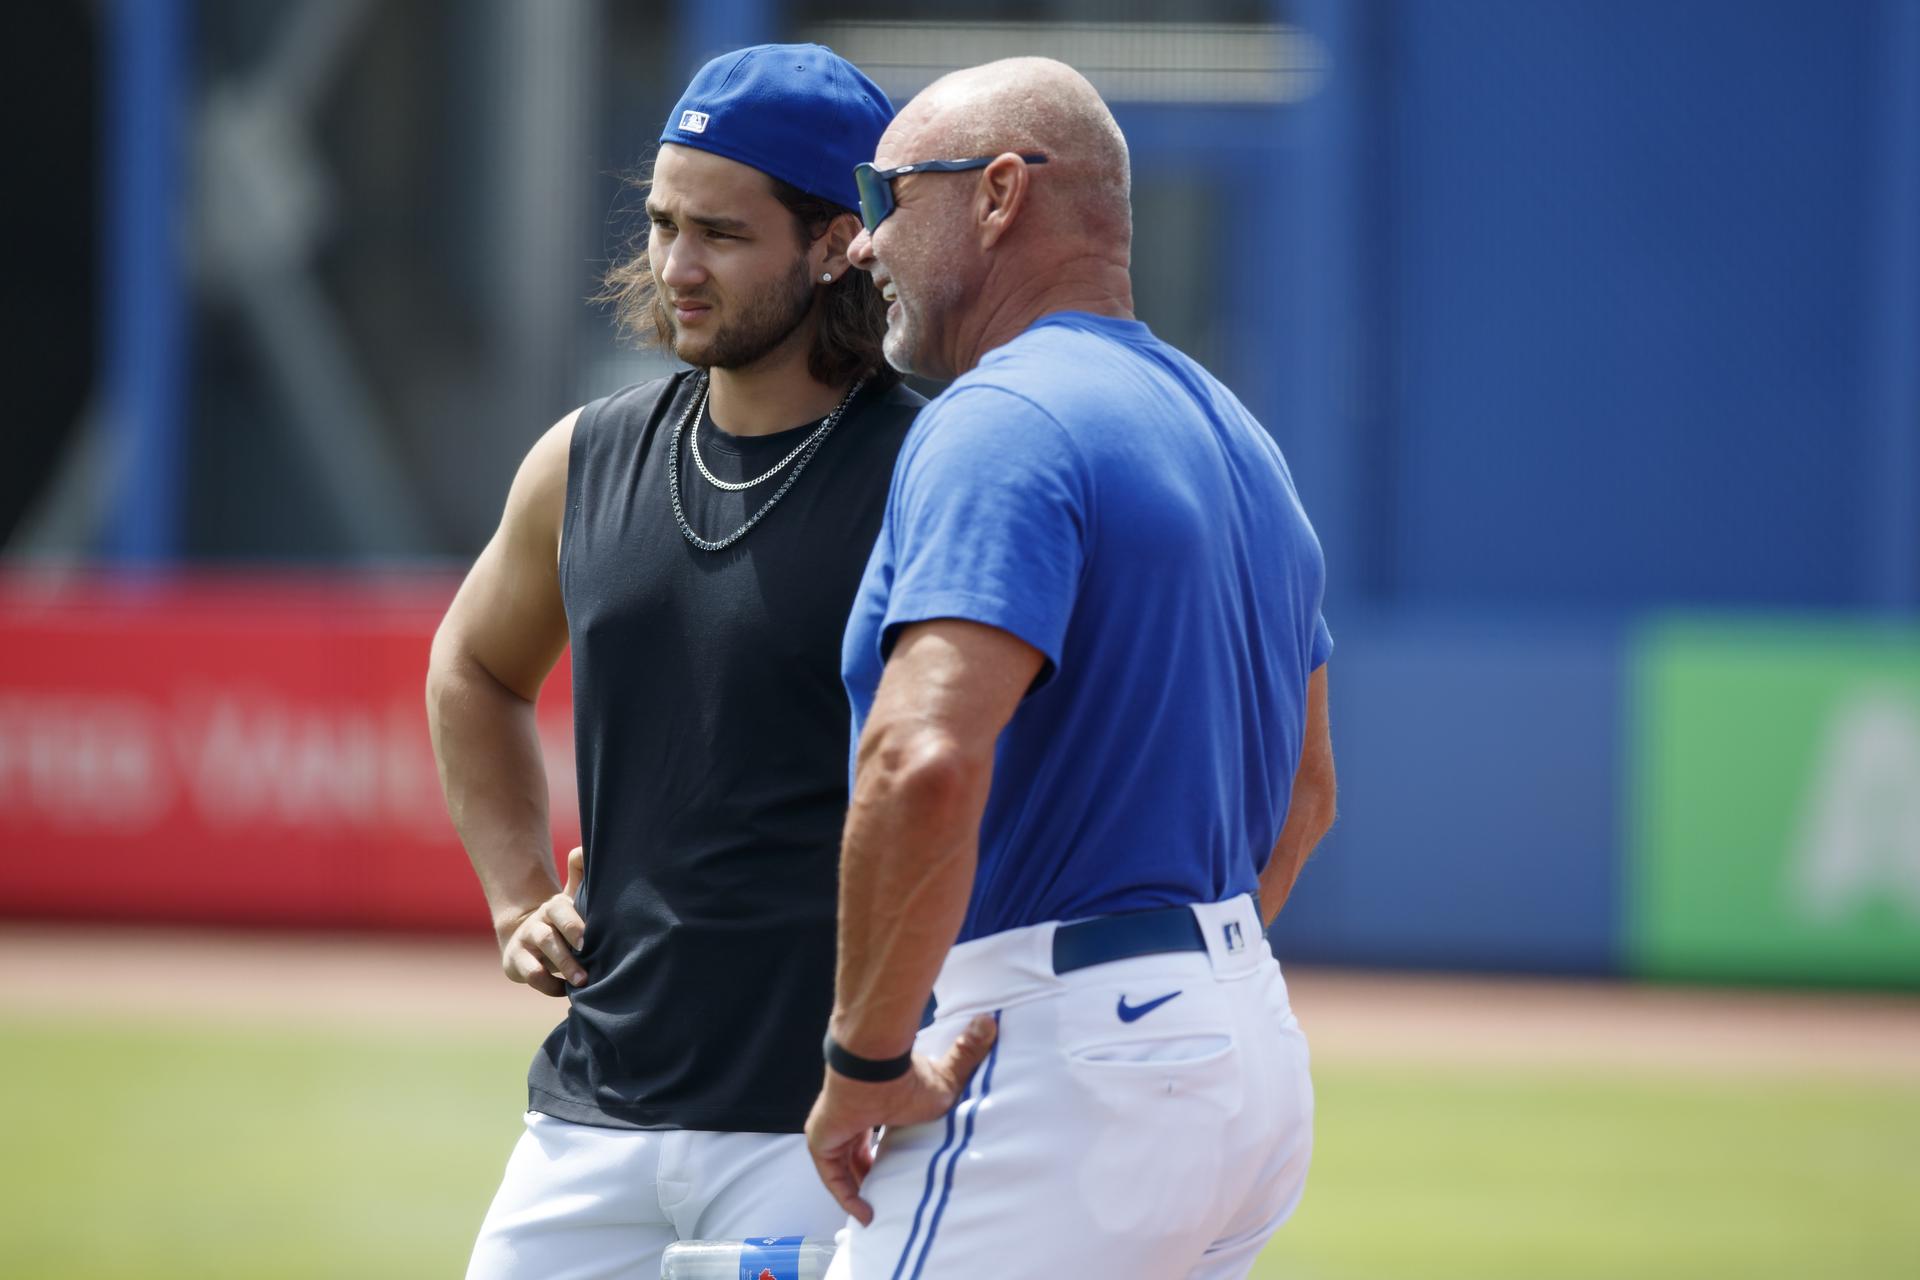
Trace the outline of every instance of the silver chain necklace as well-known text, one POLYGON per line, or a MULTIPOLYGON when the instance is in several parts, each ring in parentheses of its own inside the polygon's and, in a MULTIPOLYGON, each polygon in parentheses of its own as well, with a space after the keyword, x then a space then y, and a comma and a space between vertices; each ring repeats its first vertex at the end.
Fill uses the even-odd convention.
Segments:
POLYGON ((703 417, 710 383, 702 389, 699 406, 694 410, 691 428, 688 434, 690 450, 700 474, 715 487, 728 491, 739 491, 754 487, 772 478, 816 441, 830 431, 851 398, 852 392, 842 401, 841 405, 783 459, 759 477, 741 482, 720 481, 705 465, 698 444, 698 426, 703 417))
MULTIPOLYGON (((716 480, 708 473, 707 478, 723 489, 743 490, 768 478, 792 461, 796 463, 777 490, 745 523, 728 536, 716 541, 703 538, 692 529, 683 510, 678 475, 679 442, 688 425, 705 406, 710 380, 704 374, 701 391, 676 424, 669 447, 669 488, 672 510, 679 528, 685 537, 695 548, 710 552, 722 550, 740 539, 774 507, 798 478, 865 383, 864 378, 854 384, 837 409, 786 459, 760 479, 744 484, 727 484, 716 480)), ((699 469, 706 474, 704 464, 699 469)), ((694 448, 697 461, 697 443, 694 448)))

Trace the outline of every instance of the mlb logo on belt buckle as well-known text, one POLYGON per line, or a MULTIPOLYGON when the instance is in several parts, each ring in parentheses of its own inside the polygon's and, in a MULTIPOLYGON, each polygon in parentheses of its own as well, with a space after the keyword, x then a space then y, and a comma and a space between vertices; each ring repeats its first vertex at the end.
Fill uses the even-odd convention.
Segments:
POLYGON ((698 134, 705 132, 709 119, 709 114, 693 110, 687 110, 682 113, 678 126, 681 131, 698 134))
POLYGON ((1242 928, 1238 921, 1230 921, 1225 923, 1223 927, 1226 949, 1229 954, 1236 953, 1243 949, 1245 945, 1242 928))

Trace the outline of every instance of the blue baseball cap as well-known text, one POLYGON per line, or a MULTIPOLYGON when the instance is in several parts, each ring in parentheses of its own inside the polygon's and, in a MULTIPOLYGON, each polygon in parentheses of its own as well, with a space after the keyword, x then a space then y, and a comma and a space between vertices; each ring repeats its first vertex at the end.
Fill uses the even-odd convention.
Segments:
POLYGON ((803 191, 855 211, 860 206, 853 168, 872 160, 879 138, 895 114, 887 96, 852 63, 818 44, 762 44, 713 58, 697 73, 670 114, 659 141, 706 150, 763 171, 803 191))

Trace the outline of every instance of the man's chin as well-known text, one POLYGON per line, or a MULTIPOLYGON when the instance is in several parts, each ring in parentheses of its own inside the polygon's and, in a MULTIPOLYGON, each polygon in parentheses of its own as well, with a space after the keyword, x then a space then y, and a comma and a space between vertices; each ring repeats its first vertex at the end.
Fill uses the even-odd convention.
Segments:
POLYGON ((915 375, 918 371, 915 366, 913 346, 910 335, 904 326, 889 326, 882 343, 882 353, 888 364, 902 374, 915 375))
POLYGON ((710 368, 712 343, 701 339, 690 339, 676 332, 670 348, 673 356, 681 362, 697 368, 710 368))

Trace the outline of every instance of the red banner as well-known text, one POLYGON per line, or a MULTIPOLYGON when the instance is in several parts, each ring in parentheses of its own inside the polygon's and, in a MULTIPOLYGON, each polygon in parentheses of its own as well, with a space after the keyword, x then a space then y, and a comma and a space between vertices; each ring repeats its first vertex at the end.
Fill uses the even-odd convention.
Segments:
MULTIPOLYGON (((444 577, 240 581, 74 580, 15 575, 0 578, 0 914, 309 926, 486 930, 487 907, 444 809, 425 722, 424 685, 431 637, 457 583, 444 577)), ((558 851, 578 843, 568 670, 563 661, 538 705, 558 851)))

